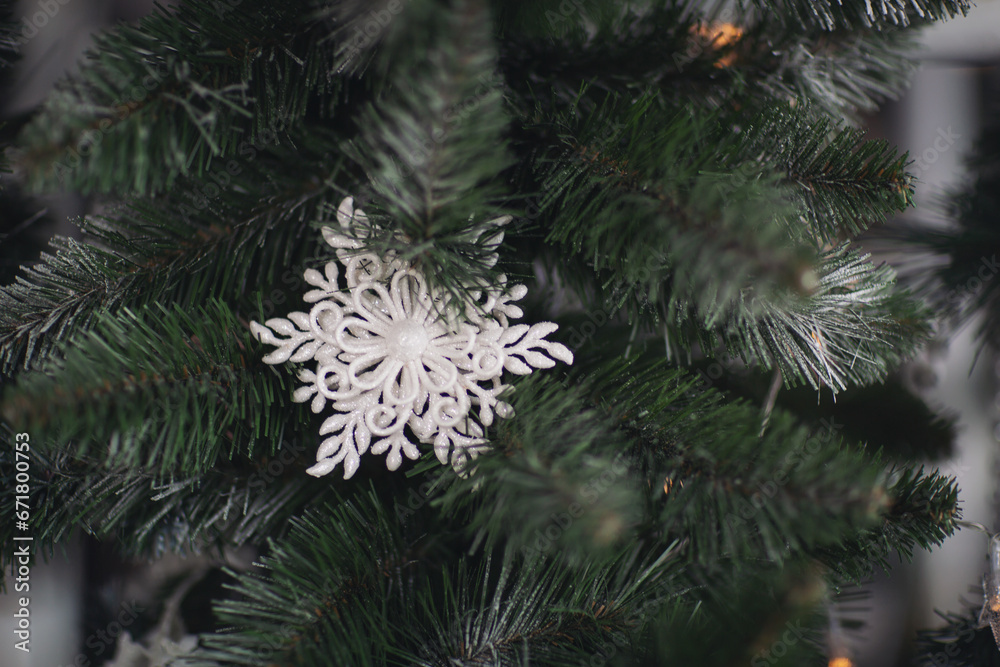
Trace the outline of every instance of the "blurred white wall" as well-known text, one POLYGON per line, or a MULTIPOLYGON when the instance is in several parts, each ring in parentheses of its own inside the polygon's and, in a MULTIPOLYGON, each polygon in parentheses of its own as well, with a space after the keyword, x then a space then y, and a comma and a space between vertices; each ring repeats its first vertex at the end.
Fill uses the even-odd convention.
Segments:
POLYGON ((0 637, 5 638, 0 644, 0 664, 4 667, 68 667, 73 664, 81 645, 81 630, 82 595, 84 583, 82 562, 83 554, 76 540, 66 546, 65 555, 61 549, 50 563, 38 563, 30 569, 29 592, 14 593, 14 580, 8 575, 6 581, 7 594, 0 596, 0 637), (19 611, 18 598, 25 595, 29 596, 30 641, 28 654, 15 648, 15 613, 19 611))
MULTIPOLYGON (((966 19, 958 19, 927 29, 922 41, 923 65, 901 107, 900 143, 911 150, 912 157, 936 158, 925 161, 917 188, 915 213, 919 219, 932 220, 932 216, 921 215, 921 210, 933 207, 943 194, 968 178, 962 162, 974 145, 984 110, 979 88, 979 78, 986 63, 1000 64, 1000 1, 980 0, 966 19), (934 150, 949 142, 933 142, 945 133, 955 142, 944 150, 934 150)), ((996 485, 997 442, 993 434, 995 378, 990 355, 985 353, 976 365, 972 366, 978 346, 974 340, 975 323, 955 336, 943 354, 930 360, 939 381, 925 396, 934 405, 945 406, 958 413, 960 430, 954 459, 940 466, 942 471, 958 478, 964 519, 995 527, 993 497, 996 485)), ((964 529, 932 553, 920 552, 918 563, 921 570, 916 627, 930 627, 942 624, 933 610, 961 612, 963 608, 959 597, 974 599, 968 588, 976 588, 985 569, 986 537, 974 531, 964 529)))
MULTIPOLYGON (((922 65, 906 95, 880 119, 884 133, 890 141, 909 153, 915 164, 909 168, 917 175, 915 206, 902 216, 926 224, 947 225, 940 213, 943 196, 969 178, 962 163, 976 141, 984 111, 980 90, 983 71, 1000 63, 1000 0, 980 0, 967 16, 935 25, 923 31, 919 56, 922 65)), ((886 667, 893 664, 903 643, 911 641, 916 630, 942 626, 943 622, 934 610, 964 612, 963 599, 973 604, 981 600, 980 580, 986 566, 986 537, 974 531, 963 530, 933 551, 916 550, 913 566, 896 567, 889 576, 877 576, 856 655, 858 667, 886 667)), ((957 478, 964 519, 993 526, 1000 517, 995 516, 994 495, 997 484, 997 441, 994 435, 996 378, 991 354, 984 352, 976 365, 972 364, 979 347, 974 340, 975 323, 951 337, 946 347, 923 353, 923 361, 933 369, 937 381, 923 392, 930 406, 957 414, 959 430, 955 457, 938 465, 942 473, 957 478)))

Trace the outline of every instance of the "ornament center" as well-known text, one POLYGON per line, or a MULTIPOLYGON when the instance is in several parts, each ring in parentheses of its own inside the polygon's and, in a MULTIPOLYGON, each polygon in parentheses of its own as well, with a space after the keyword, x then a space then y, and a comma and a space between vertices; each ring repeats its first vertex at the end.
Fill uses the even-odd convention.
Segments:
POLYGON ((407 319, 394 324, 386 334, 387 348, 387 356, 402 362, 408 362, 419 358, 426 348, 429 342, 428 334, 423 324, 413 320, 407 319))

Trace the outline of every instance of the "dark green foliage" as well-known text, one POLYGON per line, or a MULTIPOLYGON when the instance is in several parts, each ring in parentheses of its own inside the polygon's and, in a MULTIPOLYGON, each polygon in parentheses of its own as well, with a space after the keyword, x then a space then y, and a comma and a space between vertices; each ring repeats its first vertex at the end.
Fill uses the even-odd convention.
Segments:
POLYGON ((2 414, 16 429, 33 433, 41 442, 74 443, 73 450, 80 454, 100 452, 108 466, 181 473, 203 471, 215 463, 220 452, 252 456, 261 448, 273 447, 296 420, 288 421, 290 401, 288 383, 253 354, 258 346, 250 334, 224 304, 216 302, 189 314, 177 309, 166 311, 152 307, 136 315, 126 309, 117 318, 100 318, 89 331, 70 340, 59 360, 24 378, 3 394, 2 414))
MULTIPOLYGON (((952 428, 904 390, 863 387, 883 381, 929 336, 934 315, 858 249, 857 236, 912 204, 906 155, 848 125, 905 88, 912 24, 965 12, 965 2, 917 0, 904 9, 886 2, 771 0, 724 5, 687 2, 420 0, 190 0, 100 36, 85 63, 23 124, 8 162, 22 188, 112 194, 81 222, 82 240, 55 239, 51 251, 0 290, 0 433, 30 432, 33 450, 31 495, 35 555, 51 556, 79 529, 132 558, 257 547, 262 562, 217 595, 192 665, 578 665, 599 658, 607 664, 826 664, 829 611, 841 587, 951 535, 960 516, 955 480, 917 468, 916 458, 947 451, 952 428), (337 224, 337 209, 347 195, 369 215, 370 228, 355 230, 358 252, 395 253, 429 277, 442 308, 459 306, 505 274, 528 286, 524 322, 558 321, 576 362, 505 382, 514 413, 484 429, 489 446, 462 476, 438 463, 427 442, 422 460, 391 473, 368 451, 353 479, 310 478, 322 416, 291 400, 297 365, 268 366, 247 324, 305 309, 303 271, 334 260, 318 228, 337 224), (888 395, 897 421, 910 412, 935 428, 927 438, 864 427, 867 400, 883 405, 888 395), (699 378, 687 367, 725 356, 748 372, 745 382, 699 378), (835 411, 809 407, 787 388, 809 386, 808 400, 829 388, 844 400, 835 411), (798 639, 781 657, 772 648, 793 625, 798 639)), ((958 208, 967 232, 927 244, 968 253, 990 242, 992 162, 984 158, 982 179, 958 208)), ((13 449, 0 450, 0 482, 15 487, 13 449)), ((993 304, 992 284, 959 310, 960 317, 993 304)), ((967 281, 968 266, 941 274, 944 283, 967 281)))
POLYGON ((135 200, 103 218, 85 220, 80 224, 91 243, 59 238, 53 240, 55 255, 43 255, 41 263, 24 271, 17 283, 0 289, 0 366, 7 372, 45 358, 55 344, 79 329, 87 327, 100 312, 115 312, 123 306, 136 307, 164 298, 192 306, 227 294, 241 299, 249 308, 257 308, 247 295, 257 289, 273 300, 277 283, 301 285, 301 270, 293 271, 315 239, 304 237, 311 222, 333 215, 328 206, 340 199, 329 183, 340 171, 341 157, 327 152, 336 148, 336 138, 321 132, 312 135, 311 146, 292 152, 262 144, 251 146, 249 155, 213 172, 213 181, 182 180, 168 196, 155 200, 135 200), (276 168, 293 154, 303 170, 293 172, 276 168))
MULTIPOLYGON (((312 441, 307 445, 285 442, 275 454, 260 454, 253 462, 245 457, 221 458, 213 469, 203 473, 159 474, 126 468, 109 468, 104 461, 58 454, 54 459, 38 448, 33 452, 31 493, 33 553, 51 554, 54 550, 59 558, 58 548, 77 528, 103 540, 113 540, 127 557, 158 557, 166 553, 220 552, 227 547, 262 543, 265 538, 283 535, 290 517, 297 515, 311 503, 321 501, 330 491, 329 482, 310 480, 290 487, 281 482, 303 476, 305 468, 312 463, 312 441)), ((5 451, 1 465, 4 482, 13 480, 13 456, 5 451)), ((3 526, 3 538, 10 540, 13 523, 3 526)), ((8 566, 9 551, 0 563, 8 566)), ((13 513, 13 495, 9 507, 13 513)))
MULTIPOLYGON (((521 381, 511 399, 519 418, 499 424, 491 439, 499 454, 477 458, 475 475, 455 481, 436 501, 448 515, 466 511, 468 528, 491 549, 499 539, 514 549, 541 556, 559 553, 571 560, 579 560, 618 544, 635 530, 642 517, 641 509, 649 493, 647 480, 638 475, 629 452, 634 444, 626 433, 618 431, 616 421, 599 405, 588 406, 585 387, 564 387, 555 383, 533 380, 521 381), (529 507, 516 501, 525 495, 535 499, 529 507)), ((666 374, 664 388, 675 384, 672 395, 684 389, 678 373, 666 374)))
MULTIPOLYGON (((777 363, 787 382, 844 389, 848 383, 868 383, 883 379, 888 368, 909 353, 908 343, 926 336, 925 313, 916 303, 891 288, 895 278, 889 267, 874 267, 844 244, 819 256, 814 249, 836 229, 838 234, 858 231, 857 208, 843 210, 812 230, 802 229, 796 209, 839 208, 851 192, 855 207, 863 197, 866 211, 881 210, 880 216, 903 205, 906 197, 893 190, 901 185, 890 179, 866 193, 830 177, 868 179, 881 170, 892 169, 902 184, 901 159, 879 142, 858 143, 859 135, 847 129, 833 136, 829 122, 807 127, 807 114, 774 109, 750 122, 744 134, 735 138, 724 131, 727 117, 682 112, 672 117, 661 116, 646 99, 632 104, 610 102, 588 118, 624 115, 626 123, 603 126, 590 119, 580 127, 556 128, 556 147, 539 179, 544 194, 537 207, 551 230, 548 238, 579 254, 595 271, 606 296, 597 306, 662 314, 669 329, 669 344, 686 353, 695 340, 713 350, 721 341, 730 352, 770 368, 777 363), (802 191, 821 185, 826 188, 821 195, 802 191), (840 166, 830 166, 833 151, 840 166), (811 172, 814 183, 803 182, 811 172)), ((569 117, 584 115, 575 109, 569 117)))
MULTIPOLYGON (((912 470, 886 475, 878 458, 843 442, 838 423, 823 420, 809 428, 796 424, 789 413, 772 413, 762 437, 758 411, 746 404, 726 402, 713 390, 686 396, 662 391, 670 384, 656 368, 631 367, 620 378, 608 369, 599 375, 608 378, 606 386, 598 381, 600 398, 643 443, 644 470, 657 522, 670 534, 687 536, 696 546, 692 552, 709 562, 717 558, 764 558, 775 563, 803 552, 815 554, 830 544, 841 543, 850 535, 860 535, 862 544, 842 555, 836 567, 882 564, 882 554, 895 550, 907 555, 915 542, 925 547, 941 541, 953 528, 957 495, 953 480, 912 470), (898 534, 882 537, 885 546, 875 555, 866 552, 871 533, 881 534, 883 516, 905 524, 898 534), (842 478, 832 470, 844 471, 842 478)), ((678 387, 691 393, 693 383, 689 380, 678 387)))
POLYGON ((859 111, 872 109, 903 92, 913 65, 907 54, 915 46, 909 30, 828 30, 811 23, 788 22, 785 15, 736 8, 728 13, 718 5, 705 10, 687 2, 658 1, 651 3, 564 0, 558 3, 513 3, 500 9, 502 63, 508 82, 519 98, 553 94, 562 101, 570 100, 584 84, 608 92, 651 85, 661 98, 678 105, 693 104, 706 109, 759 107, 780 100, 795 104, 810 103, 836 118, 856 118, 859 111), (719 36, 722 23, 736 28, 719 36))
POLYGON ((22 133, 20 141, 25 148, 18 161, 26 168, 31 186, 38 188, 66 187, 80 190, 142 194, 160 192, 173 186, 181 174, 204 179, 218 159, 245 153, 252 144, 279 136, 306 113, 308 104, 337 90, 327 78, 332 56, 324 56, 322 27, 305 22, 307 4, 300 0, 264 3, 205 1, 182 3, 171 13, 161 8, 135 28, 124 25, 100 37, 79 77, 65 82, 22 133), (149 142, 149 136, 169 136, 171 140, 149 142))
POLYGON ((479 457, 475 475, 427 493, 449 514, 464 512, 470 532, 489 546, 499 539, 528 554, 559 554, 572 561, 632 539, 689 540, 692 557, 705 566, 720 559, 781 561, 822 553, 846 540, 858 541, 829 564, 857 580, 896 550, 907 556, 915 543, 927 548, 950 534, 957 497, 953 481, 912 471, 886 475, 879 460, 843 443, 838 423, 823 420, 810 429, 796 423, 789 413, 775 413, 761 439, 759 411, 751 405, 727 402, 716 391, 698 391, 691 376, 636 362, 620 361, 596 370, 587 382, 576 379, 570 387, 532 380, 521 382, 512 398, 518 418, 500 424, 492 440, 498 453, 479 457), (536 499, 529 510, 516 499, 526 496, 536 499), (882 522, 887 516, 903 525, 882 522), (581 414, 579 404, 592 406, 581 414))
POLYGON ((924 475, 922 468, 890 471, 887 475, 885 497, 878 500, 884 505, 883 520, 877 527, 862 532, 856 539, 846 540, 836 548, 824 550, 822 560, 845 577, 859 581, 871 576, 875 564, 885 570, 890 569, 889 556, 895 553, 909 559, 915 545, 925 549, 940 543, 956 530, 955 522, 962 517, 957 506, 958 490, 955 479, 938 474, 924 475))
MULTIPOLYGON (((687 438, 698 444, 667 460, 664 475, 675 487, 661 504, 660 518, 666 527, 691 535, 694 550, 707 562, 720 557, 763 558, 780 562, 788 555, 841 541, 844 537, 872 524, 882 509, 883 491, 877 469, 864 459, 863 453, 844 448, 831 433, 810 433, 806 428, 795 427, 785 415, 772 415, 765 438, 751 446, 759 426, 738 413, 723 422, 719 413, 703 423, 701 432, 690 433, 687 438), (700 507, 698 514, 692 513, 691 507, 700 507)), ((755 416, 757 410, 745 411, 755 416)))
POLYGON ((784 666, 825 665, 823 641, 828 622, 824 614, 816 612, 815 603, 829 593, 819 569, 798 564, 779 569, 758 568, 752 573, 715 573, 706 579, 702 595, 693 596, 697 601, 683 598, 665 606, 656 622, 647 628, 647 654, 643 656, 627 656, 612 665, 631 665, 696 664, 717 667, 732 665, 779 665, 784 666))
POLYGON ((223 621, 246 629, 207 641, 207 657, 229 664, 253 665, 283 660, 298 664, 384 664, 390 629, 383 615, 389 605, 397 614, 404 611, 399 599, 412 575, 413 551, 374 496, 359 506, 343 502, 321 514, 296 518, 286 544, 273 546, 272 554, 265 562, 271 572, 269 576, 244 576, 238 589, 242 599, 221 603, 217 610, 223 621))
POLYGON ((515 665, 537 660, 556 665, 576 665, 601 644, 621 643, 642 619, 640 615, 645 602, 660 603, 665 566, 676 560, 676 552, 667 551, 655 559, 642 559, 636 551, 602 563, 603 569, 570 570, 555 560, 504 553, 485 557, 479 566, 471 565, 431 536, 422 536, 399 526, 373 491, 353 501, 345 501, 295 520, 286 544, 274 544, 271 555, 263 561, 268 573, 241 576, 235 588, 241 599, 218 605, 219 617, 241 630, 206 639, 204 658, 225 664, 250 665, 279 661, 295 664, 488 664, 515 665), (582 645, 574 637, 589 636, 582 645))
POLYGON ((784 208, 775 184, 722 173, 711 151, 717 145, 720 119, 690 110, 667 115, 652 107, 652 99, 646 96, 636 102, 615 100, 595 109, 571 108, 567 115, 575 125, 552 124, 554 146, 537 177, 543 193, 538 206, 550 231, 547 239, 583 256, 614 290, 623 293, 615 307, 626 301, 626 294, 637 305, 663 300, 672 304, 689 304, 702 322, 711 324, 734 309, 741 290, 752 281, 765 299, 774 295, 783 286, 801 289, 801 274, 809 268, 812 254, 787 242, 791 208, 784 208), (724 276, 715 269, 716 262, 728 267, 724 276), (684 279, 666 280, 673 274, 680 274, 684 279), (608 117, 618 119, 613 124, 601 122, 608 117))
POLYGON ((789 194, 817 237, 826 244, 857 235, 873 224, 885 222, 886 216, 903 210, 911 203, 912 189, 905 171, 907 155, 900 156, 885 140, 863 140, 864 131, 848 128, 838 128, 827 118, 816 119, 811 111, 774 106, 747 123, 737 154, 749 163, 733 164, 732 168, 750 178, 756 177, 760 167, 777 170, 781 178, 789 187, 789 194))
POLYGON ((468 300, 468 285, 491 285, 497 279, 488 260, 501 236, 490 222, 505 213, 500 204, 505 193, 496 175, 511 163, 504 146, 507 121, 491 38, 486 29, 488 13, 484 3, 469 2, 462 10, 442 18, 430 10, 431 3, 414 0, 408 12, 416 15, 408 26, 393 25, 390 35, 403 28, 421 33, 423 39, 402 49, 390 43, 387 57, 398 58, 412 66, 395 69, 390 84, 391 94, 360 111, 361 136, 351 150, 368 175, 377 200, 385 203, 373 212, 390 221, 384 232, 367 243, 383 254, 389 249, 420 266, 434 283, 456 299, 468 300), (489 160, 480 159, 484 143, 492 147, 489 160), (461 280, 447 281, 452 276, 461 276, 461 280))

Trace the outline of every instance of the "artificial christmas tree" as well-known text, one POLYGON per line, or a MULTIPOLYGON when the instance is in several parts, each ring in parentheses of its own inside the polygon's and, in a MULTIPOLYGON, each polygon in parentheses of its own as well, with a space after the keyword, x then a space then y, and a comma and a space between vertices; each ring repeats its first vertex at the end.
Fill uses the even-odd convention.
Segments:
MULTIPOLYGON (((33 558, 48 557, 76 528, 112 545, 119 557, 149 558, 176 551, 198 564, 150 616, 146 647, 119 641, 116 665, 173 652, 176 665, 849 664, 851 648, 835 610, 872 571, 952 534, 961 518, 955 481, 920 464, 948 454, 950 427, 891 375, 929 337, 937 314, 858 247, 858 236, 912 203, 907 156, 858 130, 859 116, 905 89, 915 29, 969 9, 964 1, 750 0, 741 3, 439 0, 190 0, 100 37, 87 62, 23 123, 7 153, 19 190, 75 190, 93 196, 97 212, 79 222, 85 241, 62 239, 0 293, 0 362, 5 381, 0 407, 6 440, 30 443, 30 476, 22 500, 5 494, 7 517, 26 504, 31 521, 2 523, 6 545, 30 533, 33 558), (239 547, 254 550, 256 568, 232 557, 239 547)), ((20 483, 16 446, 0 452, 5 489, 20 483)))

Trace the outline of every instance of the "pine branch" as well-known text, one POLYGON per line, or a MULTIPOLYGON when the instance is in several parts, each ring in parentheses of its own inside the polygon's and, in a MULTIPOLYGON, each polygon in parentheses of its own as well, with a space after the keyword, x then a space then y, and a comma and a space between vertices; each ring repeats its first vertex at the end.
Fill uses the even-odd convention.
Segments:
POLYGON ((894 290, 894 274, 887 265, 874 267, 862 256, 843 245, 825 254, 818 278, 819 287, 806 299, 783 303, 771 303, 763 306, 764 314, 754 321, 729 322, 723 337, 731 351, 744 355, 750 350, 753 357, 764 369, 779 366, 787 384, 805 381, 815 388, 827 386, 835 392, 844 389, 850 384, 868 384, 883 380, 889 370, 906 359, 929 334, 928 312, 906 293, 894 290))
POLYGON ((271 572, 267 575, 251 573, 239 577, 234 589, 238 598, 220 602, 214 610, 221 620, 232 628, 227 632, 202 637, 204 665, 216 661, 231 665, 304 664, 331 662, 338 664, 372 665, 385 664, 386 650, 393 640, 386 612, 391 611, 406 617, 400 599, 413 585, 412 576, 416 569, 413 548, 386 514, 384 506, 370 490, 368 496, 292 520, 291 531, 284 543, 271 543, 271 554, 261 563, 271 572))
POLYGON ((557 131, 550 154, 536 159, 536 176, 542 194, 538 207, 541 223, 549 228, 548 239, 587 260, 613 294, 615 310, 628 302, 633 313, 654 302, 689 303, 699 319, 710 326, 739 304, 739 293, 751 285, 763 300, 787 287, 802 290, 811 259, 809 251, 788 241, 792 213, 774 183, 736 178, 718 168, 717 116, 689 111, 670 116, 655 112, 651 96, 637 103, 612 101, 590 113, 587 121, 573 120, 589 109, 573 110, 562 118, 577 127, 541 127, 543 137, 557 131))
MULTIPOLYGON (((787 383, 807 382, 814 387, 828 386, 835 390, 881 380, 892 365, 900 362, 927 333, 927 313, 907 296, 893 291, 894 273, 887 267, 874 267, 844 245, 822 255, 812 267, 804 244, 816 245, 815 236, 783 208, 781 189, 762 179, 748 179, 716 165, 725 160, 710 153, 729 140, 683 115, 669 125, 637 104, 624 117, 600 108, 592 117, 619 119, 618 131, 600 145, 607 150, 586 149, 576 165, 559 156, 543 166, 541 222, 552 226, 549 239, 564 245, 590 263, 603 300, 596 305, 613 312, 628 304, 630 320, 640 315, 656 329, 662 329, 657 310, 666 322, 671 347, 685 354, 697 340, 705 350, 714 350, 721 339, 730 353, 761 364, 765 369, 780 368, 787 383), (789 237, 803 240, 800 246, 790 245, 789 237)), ((868 143, 855 158, 839 143, 836 148, 844 169, 876 177, 870 159, 880 164, 890 156, 867 157, 880 147, 868 143)), ((599 136, 598 130, 586 126, 564 140, 573 145, 577 136, 599 136)), ((778 135, 769 133, 769 151, 781 152, 778 135)), ((730 147, 735 154, 744 149, 746 139, 730 147)))
POLYGON ((704 576, 703 584, 689 595, 670 600, 659 609, 655 621, 648 624, 642 644, 646 649, 639 660, 620 664, 667 665, 698 665, 706 667, 731 667, 737 665, 803 665, 826 664, 828 620, 823 603, 830 599, 829 588, 820 570, 809 562, 791 562, 780 568, 759 564, 752 568, 725 568, 725 562, 704 576))
MULTIPOLYGON (((783 17, 785 21, 798 27, 819 27, 825 30, 871 28, 881 29, 907 26, 913 23, 919 24, 966 15, 973 4, 965 0, 914 0, 908 3, 901 3, 889 0, 771 0, 752 0, 752 3, 771 15, 783 17)), ((751 0, 742 0, 741 4, 750 4, 751 0)))
POLYGON ((908 556, 915 544, 925 549, 939 543, 953 531, 957 513, 957 492, 953 480, 911 469, 884 472, 880 460, 842 444, 839 424, 827 421, 811 431, 797 424, 788 412, 775 411, 763 438, 757 438, 758 417, 753 405, 722 403, 713 390, 688 403, 663 390, 662 373, 654 365, 646 369, 625 367, 618 378, 610 368, 598 373, 597 394, 622 421, 622 425, 643 441, 644 476, 655 486, 649 509, 668 533, 685 535, 692 541, 691 553, 699 559, 763 557, 780 562, 797 554, 837 551, 837 556, 826 561, 856 578, 860 568, 880 564, 891 550, 908 556), (836 548, 843 539, 856 545, 852 548, 836 548))
POLYGON ((268 573, 241 575, 233 591, 240 597, 220 603, 215 610, 232 631, 203 637, 203 658, 228 664, 259 665, 279 663, 318 664, 329 661, 344 664, 519 664, 573 665, 602 644, 623 640, 646 619, 639 613, 645 603, 666 596, 671 573, 677 571, 674 550, 644 556, 637 548, 585 569, 569 569, 553 560, 519 557, 509 550, 486 556, 478 563, 464 556, 442 554, 429 540, 399 526, 385 511, 385 503, 371 493, 295 520, 285 543, 271 543, 272 553, 262 562, 268 573))
POLYGON ((181 174, 202 178, 222 158, 245 154, 255 142, 272 141, 304 117, 307 105, 337 92, 337 83, 328 80, 327 60, 322 53, 323 29, 303 22, 304 0, 285 0, 264 5, 193 0, 170 10, 158 9, 136 28, 122 26, 97 38, 96 48, 88 54, 91 62, 62 84, 20 135, 16 164, 30 187, 40 190, 60 187, 82 191, 157 193, 171 187, 181 174))
POLYGON ((890 471, 886 493, 889 505, 881 524, 834 548, 823 550, 822 558, 831 568, 850 580, 858 582, 871 577, 877 565, 887 572, 890 568, 889 556, 894 553, 909 560, 916 545, 926 550, 940 544, 956 530, 955 522, 962 517, 958 504, 958 488, 954 479, 936 473, 925 476, 921 468, 890 471))
POLYGON ((315 134, 311 143, 315 151, 254 148, 249 161, 230 163, 230 170, 212 173, 222 187, 193 180, 180 182, 172 193, 162 198, 134 201, 108 217, 84 221, 81 226, 92 239, 88 244, 61 238, 53 240, 56 255, 43 255, 41 264, 26 269, 16 284, 0 289, 0 368, 6 373, 33 366, 50 355, 56 344, 90 325, 98 314, 168 299, 187 306, 196 306, 211 298, 225 297, 244 302, 255 286, 269 294, 269 300, 287 297, 274 291, 276 284, 303 284, 289 267, 300 263, 306 251, 305 234, 311 222, 331 214, 328 208, 340 199, 329 183, 341 170, 342 155, 324 156, 336 139, 315 134), (292 154, 304 173, 283 166, 292 154))
POLYGON ((882 552, 869 545, 841 556, 844 568, 869 567, 894 548, 906 553, 915 543, 927 549, 944 538, 957 506, 954 490, 939 479, 907 471, 902 480, 888 485, 880 462, 842 444, 837 423, 827 423, 811 431, 780 410, 774 413, 763 438, 759 438, 759 410, 744 403, 726 403, 716 391, 694 392, 696 381, 681 372, 621 361, 598 369, 585 381, 575 377, 569 387, 532 379, 520 382, 510 399, 517 415, 490 435, 494 450, 477 458, 475 474, 435 493, 434 503, 450 515, 460 515, 471 533, 489 547, 500 541, 529 555, 558 553, 570 563, 605 551, 619 541, 689 539, 691 558, 702 567, 724 558, 743 563, 765 559, 779 563, 830 549, 846 540, 873 542, 876 528, 892 532, 882 552), (915 508, 920 497, 926 501, 926 509, 915 508))
MULTIPOLYGON (((561 386, 552 381, 531 378, 518 382, 510 398, 516 417, 497 424, 489 435, 493 450, 475 460, 475 474, 444 487, 433 503, 450 515, 461 515, 471 534, 491 548, 501 543, 530 555, 559 555, 571 562, 583 562, 628 540, 643 518, 641 511, 646 493, 644 480, 637 478, 629 454, 631 442, 602 411, 589 405, 581 386, 561 386)), ((683 390, 676 375, 664 378, 664 390, 675 394, 683 390)))
POLYGON ((972 5, 966 0, 920 0, 906 5, 888 0, 778 0, 742 0, 734 7, 722 2, 702 3, 698 5, 670 0, 655 2, 625 2, 610 0, 593 0, 568 6, 560 0, 505 0, 496 2, 502 25, 512 30, 541 32, 540 25, 560 36, 584 37, 588 33, 580 27, 586 20, 596 25, 599 32, 605 30, 615 35, 611 27, 627 22, 622 19, 644 11, 650 14, 657 12, 703 10, 708 16, 725 17, 735 14, 753 14, 756 7, 766 14, 782 18, 789 26, 801 29, 820 28, 824 30, 874 28, 879 29, 905 27, 912 24, 918 25, 966 14, 972 5))
POLYGON ((494 566, 490 557, 477 573, 461 566, 455 582, 446 579, 443 605, 428 605, 427 616, 435 627, 434 642, 427 642, 420 665, 459 664, 475 665, 487 662, 500 665, 538 664, 575 666, 610 645, 628 646, 635 631, 650 620, 650 607, 662 604, 663 598, 677 595, 676 590, 665 592, 673 582, 671 568, 676 574, 678 550, 670 549, 657 556, 643 558, 639 547, 629 550, 600 569, 564 570, 556 564, 529 558, 520 563, 506 551, 501 566, 494 566))
POLYGON ((755 49, 744 75, 750 80, 749 89, 768 102, 776 98, 792 103, 803 102, 810 103, 823 113, 836 120, 845 119, 856 124, 859 112, 875 112, 883 102, 896 99, 906 90, 916 66, 911 57, 917 43, 912 30, 812 32, 805 40, 798 28, 788 28, 778 40, 782 45, 777 56, 770 52, 768 35, 781 34, 778 26, 765 22, 756 26, 762 39, 751 43, 755 49))
MULTIPOLYGON (((285 441, 280 446, 259 451, 254 458, 220 456, 211 470, 195 474, 157 474, 129 468, 109 467, 103 459, 77 458, 58 452, 51 457, 39 448, 32 452, 30 508, 34 553, 48 554, 68 540, 74 530, 79 529, 101 540, 112 540, 121 555, 139 558, 159 558, 165 553, 221 552, 226 548, 262 544, 269 537, 281 537, 287 529, 288 520, 313 504, 323 502, 334 489, 327 480, 314 480, 303 473, 312 462, 313 438, 307 442, 285 441)), ((14 483, 14 456, 6 450, 0 456, 0 479, 14 483)), ((13 533, 13 522, 8 522, 0 536, 10 540, 13 533)), ((0 567, 7 566, 9 554, 5 552, 0 567)), ((14 498, 11 494, 9 510, 14 511, 14 498)))
POLYGON ((711 391, 686 410, 658 388, 662 373, 654 366, 644 371, 631 369, 631 379, 611 376, 609 384, 599 383, 601 397, 632 431, 643 435, 651 518, 664 533, 686 535, 691 541, 691 555, 704 565, 722 557, 741 561, 763 558, 780 563, 822 545, 833 544, 874 523, 883 509, 879 466, 871 464, 861 452, 842 445, 834 423, 811 430, 797 424, 790 414, 775 410, 763 437, 759 437, 759 414, 756 407, 741 403, 725 404, 711 391))
POLYGON ((726 15, 726 22, 720 21, 720 6, 707 9, 682 2, 656 2, 631 5, 593 17, 598 12, 576 6, 569 12, 564 5, 545 19, 529 10, 521 18, 514 9, 502 21, 501 62, 505 77, 522 109, 541 91, 552 91, 552 97, 564 103, 572 100, 582 86, 589 85, 603 92, 640 87, 654 87, 663 100, 677 106, 694 103, 705 109, 762 107, 775 102, 808 103, 835 119, 856 119, 859 112, 875 110, 879 103, 903 93, 914 67, 908 56, 915 44, 910 30, 828 30, 788 23, 771 12, 759 13, 744 7, 726 15), (648 53, 661 53, 668 57, 649 58, 648 53))
POLYGON ((679 69, 687 69, 694 77, 705 73, 725 52, 720 53, 710 39, 703 42, 692 37, 701 18, 692 9, 692 3, 659 1, 650 3, 596 1, 572 4, 543 0, 536 2, 493 2, 496 7, 501 63, 507 83, 511 89, 529 99, 551 88, 554 99, 573 98, 583 84, 593 85, 603 92, 621 90, 622 86, 659 80, 669 73, 677 74, 679 69), (649 58, 649 53, 663 54, 667 57, 649 58))
MULTIPOLYGON (((407 27, 421 36, 411 43, 391 43, 382 59, 397 61, 390 71, 395 95, 369 105, 361 114, 362 138, 352 144, 353 154, 371 179, 376 200, 365 210, 384 222, 377 236, 364 242, 381 257, 389 251, 415 264, 450 297, 468 302, 469 285, 495 285, 495 250, 503 236, 496 223, 505 220, 500 202, 505 192, 497 175, 511 164, 503 136, 508 122, 495 70, 495 50, 490 33, 490 18, 484 0, 464 0, 440 17, 407 27), (398 62, 413 63, 402 68, 398 62)), ((409 8, 416 20, 434 4, 429 0, 409 8)), ((404 13, 391 27, 394 31, 408 18, 404 13)))
POLYGON ((894 272, 886 265, 875 267, 846 244, 824 253, 813 278, 817 281, 809 295, 787 294, 765 301, 749 290, 743 296, 744 302, 720 323, 708 326, 699 326, 700 314, 692 309, 685 311, 668 302, 663 304, 666 324, 652 323, 668 347, 669 357, 690 358, 695 343, 708 355, 717 354, 721 344, 725 353, 767 371, 780 368, 786 387, 804 383, 816 389, 828 386, 835 394, 851 385, 865 385, 884 380, 888 372, 909 357, 930 332, 930 313, 905 291, 896 289, 894 272))
POLYGON ((351 75, 367 81, 375 78, 382 79, 391 71, 394 58, 385 56, 385 50, 396 42, 415 38, 418 33, 392 26, 403 13, 425 14, 427 9, 406 10, 405 6, 412 4, 401 0, 312 0, 311 18, 323 22, 334 49, 331 70, 339 75, 351 75))
POLYGON ((281 375, 257 360, 257 342, 222 302, 213 302, 190 314, 180 309, 148 308, 135 314, 125 308, 115 317, 99 317, 91 330, 66 342, 61 359, 34 373, 24 375, 3 395, 2 414, 15 428, 32 432, 52 450, 75 451, 80 454, 100 455, 109 467, 123 466, 151 471, 188 473, 208 470, 219 456, 251 455, 280 441, 285 430, 294 427, 294 413, 303 421, 306 414, 292 408, 288 389, 281 375))
POLYGON ((852 237, 912 204, 912 186, 905 170, 907 155, 900 156, 885 140, 863 140, 864 131, 850 128, 837 128, 833 121, 817 117, 808 109, 775 106, 767 109, 747 123, 735 152, 736 157, 730 168, 750 179, 762 170, 775 170, 789 187, 790 195, 802 216, 810 225, 816 238, 825 243, 852 237))

